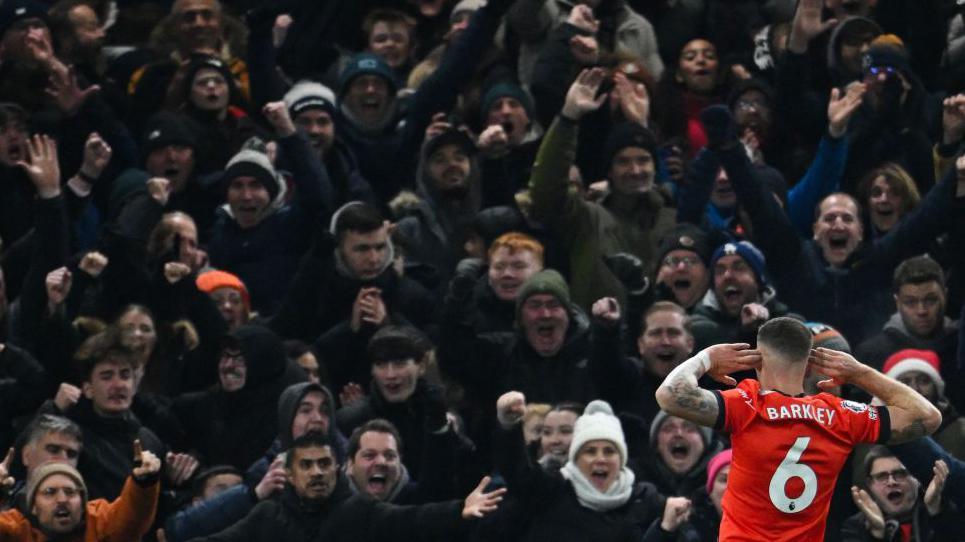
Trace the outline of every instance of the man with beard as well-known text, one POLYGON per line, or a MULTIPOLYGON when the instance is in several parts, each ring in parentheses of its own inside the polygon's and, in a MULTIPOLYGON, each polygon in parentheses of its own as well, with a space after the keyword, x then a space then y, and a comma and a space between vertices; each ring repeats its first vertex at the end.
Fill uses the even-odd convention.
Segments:
POLYGON ((52 6, 48 14, 50 25, 54 40, 57 44, 58 54, 67 64, 71 65, 91 81, 100 81, 105 65, 102 50, 105 37, 105 31, 97 14, 91 6, 82 0, 60 0, 52 6))
POLYGON ((892 290, 897 310, 889 319, 880 332, 857 347, 856 356, 875 368, 882 367, 887 357, 902 349, 934 350, 942 360, 950 360, 942 366, 942 377, 953 385, 948 386, 949 397, 958 408, 962 407, 963 393, 956 384, 961 377, 953 362, 956 358, 958 345, 958 324, 946 316, 947 291, 944 271, 936 261, 927 256, 917 256, 906 260, 897 267, 893 277, 892 290))
POLYGON ((359 163, 355 155, 338 136, 335 123, 336 101, 334 92, 326 86, 312 81, 305 80, 297 83, 284 95, 284 101, 295 124, 307 137, 312 147, 327 170, 335 195, 335 205, 340 206, 350 201, 376 202, 371 187, 359 170, 359 163))
MULTIPOLYGON (((657 301, 642 316, 642 330, 636 341, 639 358, 630 357, 617 350, 620 343, 615 335, 619 334, 619 307, 609 321, 594 318, 593 350, 594 354, 596 383, 602 397, 613 405, 618 412, 626 411, 641 416, 648 421, 654 420, 660 410, 654 395, 657 389, 664 379, 675 367, 688 358, 694 347, 691 318, 681 306, 669 301, 657 301)), ((594 304, 594 316, 605 313, 608 299, 604 299, 594 304)))
POLYGON ((776 299, 776 291, 770 284, 766 272, 766 263, 759 249, 747 241, 729 242, 717 247, 711 259, 711 267, 713 271, 713 289, 708 291, 694 312, 693 329, 695 349, 700 350, 714 344, 740 342, 753 342, 759 326, 770 318, 788 315, 788 308, 776 299))
POLYGON ((354 495, 328 440, 320 433, 309 433, 295 440, 285 460, 287 480, 283 494, 279 497, 261 502, 244 519, 218 534, 193 540, 199 542, 255 541, 264 542, 283 540, 295 542, 321 540, 346 541, 390 540, 394 541, 427 540, 456 535, 464 526, 465 520, 481 517, 495 510, 505 489, 485 494, 482 490, 489 481, 488 477, 467 497, 464 504, 456 501, 416 506, 397 506, 379 501, 367 495, 354 495))
POLYGON ((654 185, 657 155, 656 140, 650 131, 638 124, 626 123, 615 126, 607 137, 603 162, 607 164, 610 192, 600 203, 589 202, 569 190, 568 173, 575 152, 579 119, 600 107, 606 99, 596 96, 605 76, 601 69, 583 70, 569 89, 563 109, 543 139, 530 181, 535 216, 566 243, 569 256, 574 301, 585 309, 601 297, 616 297, 623 306, 627 304, 625 287, 603 261, 603 256, 621 252, 631 253, 649 266, 645 271, 649 275, 653 270, 657 248, 657 240, 673 225, 674 212, 654 185))
POLYGON ((936 461, 933 470, 933 476, 924 494, 920 493, 921 482, 911 475, 902 463, 885 446, 874 446, 865 459, 864 468, 866 479, 865 488, 852 487, 852 495, 860 511, 846 521, 842 528, 841 542, 855 542, 874 540, 920 542, 961 540, 961 521, 955 506, 941 498, 949 471, 948 466, 941 460, 936 461))
POLYGON ((702 427, 692 422, 660 410, 650 424, 650 445, 652 454, 642 460, 641 466, 647 473, 644 477, 654 483, 661 494, 668 496, 689 496, 706 483, 707 475, 706 470, 708 461, 721 449, 720 443, 714 441, 712 430, 708 427, 702 427))
MULTIPOLYGON (((153 521, 158 500, 161 462, 153 453, 141 450, 140 441, 134 441, 133 468, 127 478, 122 493, 112 502, 102 499, 90 500, 84 480, 75 468, 63 462, 49 462, 34 470, 27 482, 25 510, 15 509, 0 513, 0 535, 5 540, 20 542, 50 539, 70 541, 85 541, 140 540, 148 531, 153 521)), ((3 479, 7 476, 9 457, 0 468, 3 479)))
POLYGON ((277 409, 278 430, 277 437, 258 459, 250 465, 244 473, 244 483, 228 489, 205 500, 193 503, 190 507, 170 517, 165 524, 166 537, 171 542, 176 542, 219 532, 245 517, 258 502, 274 497, 282 491, 285 479, 284 458, 294 441, 311 432, 317 432, 325 435, 331 443, 336 459, 343 462, 346 454, 347 441, 333 423, 335 403, 330 390, 320 385, 304 381, 288 386, 279 397, 277 409))
POLYGON ((458 262, 464 255, 465 236, 463 224, 472 219, 482 206, 482 190, 478 164, 476 158, 476 145, 466 133, 452 126, 424 142, 417 177, 417 196, 419 201, 400 218, 398 225, 400 232, 413 243, 406 255, 407 260, 430 265, 440 274, 440 284, 444 285, 458 262))

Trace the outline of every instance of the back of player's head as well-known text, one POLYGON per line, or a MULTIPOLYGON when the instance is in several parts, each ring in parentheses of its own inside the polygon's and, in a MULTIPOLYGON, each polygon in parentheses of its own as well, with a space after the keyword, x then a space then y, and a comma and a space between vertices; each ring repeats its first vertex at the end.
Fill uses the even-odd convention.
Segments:
POLYGON ((768 321, 759 328, 757 340, 759 346, 763 346, 786 361, 793 362, 805 362, 808 358, 812 345, 812 334, 804 324, 796 319, 785 317, 778 317, 768 321))

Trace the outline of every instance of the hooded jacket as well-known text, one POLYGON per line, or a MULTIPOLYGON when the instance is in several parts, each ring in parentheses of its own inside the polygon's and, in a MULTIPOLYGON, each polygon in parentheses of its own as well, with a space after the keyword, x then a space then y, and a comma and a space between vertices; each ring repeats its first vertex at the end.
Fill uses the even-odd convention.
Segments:
POLYGON ((458 198, 442 193, 430 175, 428 164, 431 151, 437 150, 448 143, 434 144, 433 140, 427 140, 420 149, 420 159, 417 171, 417 194, 419 201, 408 210, 407 216, 400 217, 398 224, 400 230, 411 243, 411 248, 406 254, 406 259, 434 266, 445 283, 463 254, 464 237, 461 231, 463 225, 473 219, 482 206, 482 191, 478 159, 474 152, 469 155, 470 167, 465 190, 458 198))
POLYGON ((205 463, 230 465, 243 471, 268 448, 278 433, 277 405, 281 393, 288 385, 305 379, 304 373, 295 365, 287 361, 280 338, 268 329, 257 325, 246 325, 229 332, 228 339, 235 342, 245 360, 246 369, 245 384, 239 391, 227 392, 219 384, 208 390, 179 396, 174 403, 174 409, 183 426, 189 442, 193 443, 205 463))

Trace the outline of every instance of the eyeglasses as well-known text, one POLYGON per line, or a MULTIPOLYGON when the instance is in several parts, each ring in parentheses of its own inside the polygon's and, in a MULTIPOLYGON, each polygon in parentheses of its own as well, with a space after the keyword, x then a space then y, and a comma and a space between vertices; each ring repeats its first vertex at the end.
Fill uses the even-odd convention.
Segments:
POLYGON ((83 490, 71 487, 46 487, 39 492, 43 497, 50 498, 54 498, 57 494, 62 492, 66 498, 71 498, 82 495, 84 494, 83 490))
POLYGON ((870 474, 869 477, 874 483, 881 484, 887 483, 890 478, 894 478, 895 482, 903 482, 908 479, 910 472, 906 469, 902 468, 889 471, 876 473, 874 474, 870 474))
POLYGON ((684 256, 680 257, 676 256, 668 256, 663 260, 663 264, 672 267, 676 267, 681 264, 689 268, 699 263, 700 259, 695 256, 684 256))
POLYGON ((768 106, 766 102, 759 100, 740 99, 736 103, 735 110, 747 110, 754 109, 760 111, 760 110, 768 108, 768 106))
POLYGON ((896 73, 896 68, 889 66, 872 66, 868 68, 868 72, 872 75, 876 76, 882 73, 889 75, 896 73))

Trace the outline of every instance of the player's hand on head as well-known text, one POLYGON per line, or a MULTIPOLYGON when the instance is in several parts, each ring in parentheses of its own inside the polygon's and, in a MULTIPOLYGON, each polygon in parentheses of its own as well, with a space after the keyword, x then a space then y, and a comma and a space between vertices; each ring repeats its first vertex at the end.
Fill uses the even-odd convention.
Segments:
POLYGON ((812 350, 809 359, 809 364, 820 373, 829 377, 831 381, 827 380, 817 383, 823 390, 833 386, 853 382, 867 367, 859 362, 852 356, 845 352, 820 347, 812 350))
POLYGON ((731 344, 720 344, 709 347, 705 350, 711 362, 711 368, 706 374, 715 380, 724 384, 734 386, 737 382, 729 374, 737 372, 759 368, 761 364, 761 356, 759 351, 750 348, 748 343, 733 343, 731 344))

